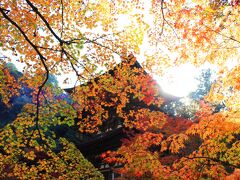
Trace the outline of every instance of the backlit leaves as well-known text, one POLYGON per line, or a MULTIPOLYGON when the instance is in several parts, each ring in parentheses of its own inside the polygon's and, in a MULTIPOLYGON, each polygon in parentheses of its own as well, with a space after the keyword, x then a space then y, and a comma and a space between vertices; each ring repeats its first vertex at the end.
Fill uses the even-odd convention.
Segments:
POLYGON ((0 67, 0 98, 1 100, 4 104, 9 106, 10 104, 9 102, 12 96, 16 96, 19 95, 19 89, 20 87, 16 79, 15 78, 10 72, 6 66, 6 64, 2 64, 1 62, 0 67))
POLYGON ((26 66, 22 78, 16 79, 4 65, 0 63, 0 95, 2 103, 10 107, 12 97, 19 95, 19 90, 22 85, 32 89, 32 102, 25 105, 16 119, 1 130, 0 153, 0 170, 2 178, 25 178, 30 179, 37 176, 41 178, 52 179, 56 178, 63 179, 69 178, 90 179, 92 174, 98 179, 103 177, 97 173, 91 171, 92 166, 85 161, 75 146, 63 138, 57 138, 57 134, 52 130, 55 126, 65 125, 69 127, 76 124, 81 132, 94 133, 118 128, 120 124, 136 132, 125 140, 118 151, 112 153, 107 153, 106 162, 113 164, 117 162, 124 165, 119 171, 129 178, 161 179, 194 179, 205 178, 220 179, 226 176, 236 178, 239 174, 239 131, 240 107, 239 46, 240 42, 239 27, 239 1, 187 1, 183 0, 161 1, 152 1, 148 4, 144 1, 124 1, 120 0, 112 1, 66 1, 48 0, 44 1, 36 0, 3 0, 0 4, 0 33, 0 51, 8 50, 19 57, 19 61, 24 62, 26 66), (200 101, 200 108, 192 122, 188 120, 179 118, 172 118, 159 111, 163 102, 157 95, 160 89, 147 72, 160 74, 169 67, 185 63, 191 63, 197 66, 207 63, 215 64, 218 77, 211 88, 209 94, 200 101), (48 82, 49 74, 70 73, 75 73, 81 86, 75 88, 72 97, 74 102, 68 102, 58 97, 61 91, 52 84, 48 82), (137 59, 131 55, 127 57, 130 53, 139 54, 146 69, 143 70, 133 66, 137 59), (223 104, 224 108, 218 111, 214 110, 214 105, 223 104), (123 15, 130 22, 119 23, 123 15), (97 78, 101 72, 103 78, 97 78), (109 73, 102 72, 109 69, 109 73))

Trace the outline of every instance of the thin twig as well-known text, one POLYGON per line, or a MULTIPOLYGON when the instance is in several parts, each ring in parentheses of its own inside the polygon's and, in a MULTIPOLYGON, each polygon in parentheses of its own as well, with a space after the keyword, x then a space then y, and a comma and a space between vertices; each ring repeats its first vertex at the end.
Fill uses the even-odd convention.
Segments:
POLYGON ((50 48, 48 47, 44 47, 36 45, 37 48, 42 49, 53 51, 57 52, 61 52, 61 50, 57 49, 50 48))
MULTIPOLYGON (((88 39, 84 42, 87 43, 92 43, 104 48, 107 49, 120 56, 122 56, 121 53, 118 52, 110 48, 109 47, 99 43, 90 39, 88 39)), ((127 58, 126 56, 125 58, 127 58)), ((123 58, 124 58, 124 57, 123 56, 123 58)))
POLYGON ((240 168, 240 166, 238 165, 230 164, 229 162, 225 161, 221 161, 220 159, 208 157, 202 156, 196 156, 194 157, 186 157, 184 158, 192 160, 195 159, 205 159, 213 161, 221 164, 226 166, 230 166, 236 168, 240 168))
POLYGON ((229 39, 238 43, 240 43, 240 41, 232 37, 230 37, 215 30, 208 26, 205 25, 203 25, 211 31, 215 32, 215 33, 220 35, 224 37, 229 39))
POLYGON ((74 66, 72 62, 70 61, 71 66, 72 68, 75 72, 77 77, 79 77, 79 76, 83 78, 85 78, 80 74, 79 74, 77 70, 74 66))
POLYGON ((63 36, 64 22, 64 9, 63 0, 61 0, 61 18, 62 22, 61 35, 61 40, 63 36))
MULTIPOLYGON (((64 49, 61 51, 63 51, 63 55, 64 53, 68 59, 69 57, 69 60, 71 59, 75 61, 76 62, 81 66, 88 72, 89 72, 86 67, 82 64, 75 58, 64 49)), ((70 62, 71 62, 72 61, 70 61, 70 62)))
POLYGON ((161 8, 162 20, 162 24, 161 29, 160 36, 162 36, 164 29, 165 20, 164 13, 164 9, 163 11, 164 7, 163 9, 164 0, 161 0, 161 8))
MULTIPOLYGON (((106 41, 105 37, 117 35, 123 32, 124 31, 119 31, 121 32, 114 33, 104 34, 98 37, 95 37, 97 38, 90 40, 92 41, 96 41, 100 39, 105 39, 106 41)), ((80 38, 77 38, 71 39, 67 41, 64 41, 68 44, 77 43, 79 43, 79 41, 86 40, 86 38, 84 37, 80 38)))

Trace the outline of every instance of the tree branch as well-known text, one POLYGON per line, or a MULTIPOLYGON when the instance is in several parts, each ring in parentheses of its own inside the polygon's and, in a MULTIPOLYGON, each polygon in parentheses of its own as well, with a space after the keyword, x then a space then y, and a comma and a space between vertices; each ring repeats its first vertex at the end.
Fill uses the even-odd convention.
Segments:
POLYGON ((163 8, 164 0, 161 0, 161 7, 162 21, 162 25, 161 29, 160 36, 162 36, 164 30, 165 18, 163 8))
MULTIPOLYGON (((37 104, 36 115, 35 122, 36 128, 40 137, 41 140, 42 138, 42 137, 39 126, 39 117, 40 99, 40 95, 42 91, 42 90, 46 83, 49 77, 49 71, 47 66, 45 62, 46 59, 41 53, 38 49, 36 45, 34 45, 25 33, 18 24, 14 21, 6 14, 4 9, 0 8, 0 11, 4 17, 6 19, 14 26, 18 29, 25 39, 32 47, 37 53, 39 57, 42 64, 43 64, 44 68, 46 71, 46 75, 45 79, 41 85, 39 87, 37 94, 37 104)), ((34 131, 33 132, 34 134, 34 131)))
POLYGON ((36 11, 36 13, 42 20, 45 24, 49 30, 53 35, 59 42, 61 46, 63 45, 64 41, 54 32, 52 28, 43 15, 39 12, 37 7, 32 4, 29 0, 26 0, 27 4, 32 8, 35 13, 36 11))
POLYGON ((232 164, 230 164, 230 163, 225 161, 221 161, 220 159, 208 157, 202 156, 198 156, 194 157, 184 157, 191 160, 196 159, 205 159, 213 161, 221 164, 225 166, 230 166, 236 168, 240 168, 240 166, 232 164))
POLYGON ((61 19, 62 23, 61 34, 61 39, 63 35, 64 23, 64 9, 63 0, 61 0, 61 19))
POLYGON ((106 46, 95 41, 90 39, 88 39, 84 42, 87 43, 92 43, 104 48, 107 49, 120 56, 123 58, 127 59, 127 57, 122 57, 121 53, 120 53, 116 51, 115 51, 107 46, 106 46))
POLYGON ((238 43, 240 43, 240 41, 232 37, 230 37, 215 30, 208 26, 205 25, 203 25, 211 31, 215 32, 215 33, 220 35, 224 37, 229 39, 238 43))
POLYGON ((6 14, 4 9, 2 8, 0 8, 0 11, 4 17, 6 19, 14 26, 17 28, 24 37, 26 41, 30 44, 37 53, 39 56, 41 60, 45 59, 38 49, 37 50, 37 46, 32 43, 30 39, 29 39, 25 33, 15 21, 14 21, 6 14))

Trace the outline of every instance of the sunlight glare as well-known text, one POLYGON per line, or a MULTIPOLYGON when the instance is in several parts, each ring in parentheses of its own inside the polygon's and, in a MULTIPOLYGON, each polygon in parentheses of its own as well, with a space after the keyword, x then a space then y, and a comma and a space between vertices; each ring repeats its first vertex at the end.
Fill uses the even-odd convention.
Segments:
POLYGON ((173 67, 168 69, 164 74, 162 77, 156 76, 154 76, 154 77, 161 87, 162 87, 163 91, 174 96, 181 97, 185 97, 196 90, 200 82, 195 78, 198 76, 199 72, 197 68, 190 64, 184 64, 177 67, 173 67))
POLYGON ((226 64, 227 68, 229 71, 238 65, 238 60, 236 59, 230 59, 226 61, 226 64))
POLYGON ((117 22, 117 27, 119 27, 119 30, 123 30, 128 26, 131 24, 131 17, 127 14, 122 14, 117 17, 117 21, 116 24, 117 22))

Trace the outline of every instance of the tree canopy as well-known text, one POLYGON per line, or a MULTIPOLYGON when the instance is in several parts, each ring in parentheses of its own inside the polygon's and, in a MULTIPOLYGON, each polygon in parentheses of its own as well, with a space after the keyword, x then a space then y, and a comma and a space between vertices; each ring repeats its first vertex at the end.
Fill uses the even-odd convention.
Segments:
POLYGON ((103 160, 109 164, 120 163, 124 166, 118 170, 127 178, 180 179, 190 178, 194 179, 205 178, 229 178, 239 176, 240 162, 240 69, 240 33, 240 6, 237 0, 226 1, 216 0, 211 1, 200 0, 196 1, 176 0, 165 1, 161 0, 144 1, 138 0, 95 1, 89 0, 76 1, 72 0, 1 0, 0 5, 0 52, 11 52, 8 61, 14 56, 18 57, 19 61, 26 65, 21 77, 17 77, 10 71, 11 67, 6 65, 6 57, 0 57, 0 102, 10 108, 12 104, 12 98, 24 94, 23 87, 30 89, 31 101, 24 105, 15 119, 0 130, 0 177, 13 177, 28 178, 37 176, 48 178, 78 178, 97 179, 102 178, 101 174, 93 169, 73 144, 64 138, 58 137, 52 129, 56 126, 63 124, 69 127, 76 125, 80 132, 91 133, 99 131, 101 126, 112 114, 110 109, 114 108, 115 114, 120 118, 122 123, 134 133, 123 141, 122 145, 116 152, 107 152, 102 155, 103 160), (172 118, 160 111, 148 107, 160 108, 165 100, 158 96, 159 88, 150 76, 154 74, 162 75, 169 67, 178 66, 186 63, 190 63, 198 67, 208 63, 217 66, 217 79, 209 88, 209 93, 203 95, 199 101, 198 109, 192 121, 180 117, 172 118), (74 88, 72 95, 72 102, 60 97, 62 91, 54 80, 52 75, 67 74, 71 72, 75 72, 77 79, 76 85, 83 84, 74 88), (144 68, 131 68, 136 60, 135 55, 144 68), (104 74, 102 79, 96 79, 104 71, 114 69, 113 72, 104 74), (224 108, 217 111, 213 108, 220 104, 224 104, 224 108), (129 106, 129 100, 139 103, 134 106, 129 106))

